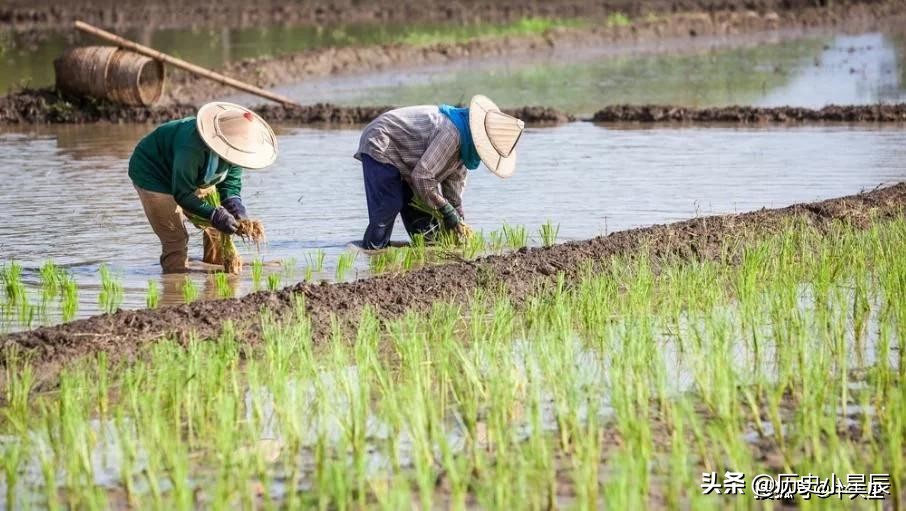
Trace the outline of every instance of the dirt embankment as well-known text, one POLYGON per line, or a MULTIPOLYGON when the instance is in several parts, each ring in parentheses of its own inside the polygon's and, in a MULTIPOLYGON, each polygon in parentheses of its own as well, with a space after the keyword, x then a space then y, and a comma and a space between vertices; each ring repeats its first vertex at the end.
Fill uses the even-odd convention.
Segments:
MULTIPOLYGON (((626 122, 649 123, 658 122, 713 123, 723 122, 740 123, 854 122, 906 123, 906 104, 902 104, 832 106, 816 109, 793 107, 776 107, 770 108, 739 106, 700 108, 665 105, 616 105, 603 107, 590 119, 577 119, 571 114, 548 107, 525 107, 504 109, 508 113, 534 125, 555 124, 579 120, 589 120, 595 122, 626 122)), ((143 107, 127 107, 97 100, 66 96, 49 89, 19 91, 0 98, 0 124, 97 123, 158 123, 195 114, 196 106, 188 104, 177 104, 147 108, 143 107)), ((294 125, 356 125, 368 123, 381 113, 394 107, 388 106, 366 107, 325 104, 291 107, 270 104, 251 107, 270 122, 294 125)))
POLYGON ((835 221, 846 221, 861 227, 867 226, 872 215, 883 218, 903 215, 906 207, 906 182, 891 187, 842 198, 742 214, 707 217, 676 223, 619 232, 585 241, 567 243, 548 248, 524 249, 512 254, 424 268, 399 275, 389 275, 340 284, 301 284, 276 292, 260 292, 238 299, 199 302, 154 310, 122 311, 56 326, 11 334, 0 338, 0 366, 11 349, 23 350, 31 355, 38 376, 43 385, 51 384, 61 367, 79 357, 105 351, 112 360, 127 360, 137 355, 143 347, 156 340, 169 337, 187 339, 193 334, 201 338, 216 336, 227 318, 233 320, 243 332, 243 339, 250 343, 258 342, 260 311, 265 308, 279 317, 291 309, 294 296, 304 296, 316 341, 331 335, 332 318, 337 317, 342 325, 353 326, 366 304, 384 318, 396 317, 409 310, 427 310, 434 301, 465 302, 477 288, 505 289, 517 304, 545 283, 550 283, 560 273, 575 279, 591 265, 599 264, 611 256, 632 253, 648 247, 655 256, 670 255, 692 258, 711 258, 720 256, 720 248, 728 238, 742 239, 779 231, 790 219, 801 219, 819 228, 835 221))
POLYGON ((738 106, 707 108, 693 108, 664 105, 615 105, 606 107, 595 113, 591 120, 595 122, 625 122, 648 123, 673 122, 690 123, 714 123, 718 122, 745 123, 851 122, 906 122, 906 104, 891 104, 885 105, 828 106, 818 109, 791 107, 760 107, 738 106))
MULTIPOLYGON (((467 59, 517 57, 567 49, 600 48, 619 43, 640 43, 670 40, 681 46, 683 41, 698 37, 721 37, 781 30, 832 27, 848 31, 874 30, 906 20, 906 5, 901 1, 882 0, 878 2, 853 4, 833 2, 830 6, 758 11, 748 10, 717 10, 690 12, 675 12, 668 15, 635 18, 628 24, 600 22, 581 28, 559 28, 535 35, 480 38, 462 42, 425 45, 392 44, 375 46, 326 48, 281 56, 243 60, 229 65, 222 71, 231 76, 238 76, 264 88, 300 82, 311 78, 342 74, 375 72, 432 65, 442 65, 467 59)), ((233 90, 176 70, 171 75, 162 102, 194 103, 234 94, 233 90)), ((661 53, 672 48, 652 48, 646 51, 661 53)), ((758 2, 740 3, 736 6, 750 5, 746 9, 758 6, 758 2)))
MULTIPOLYGON (((186 103, 149 107, 130 107, 89 98, 69 96, 52 89, 28 89, 0 97, 0 124, 72 124, 101 122, 120 123, 159 123, 178 118, 195 115, 197 107, 186 103)), ((271 104, 256 106, 252 108, 270 122, 304 125, 328 124, 337 125, 352 125, 370 122, 381 113, 394 107, 388 106, 341 106, 329 104, 318 104, 302 106, 285 106, 271 104)), ((507 112, 533 124, 561 123, 576 120, 572 116, 551 107, 526 107, 506 109, 507 112)))
MULTIPOLYGON (((582 0, 372 0, 365 2, 350 0, 265 0, 253 2, 242 0, 199 1, 187 2, 179 0, 5 0, 0 7, 0 28, 23 30, 68 28, 75 19, 110 27, 138 27, 187 28, 201 25, 235 27, 287 24, 324 24, 385 22, 491 22, 510 21, 529 16, 583 17, 602 16, 614 12, 622 12, 631 16, 693 10, 771 10, 778 11, 825 5, 825 0, 602 0, 593 2, 582 0)), ((837 3, 873 3, 865 0, 845 0, 837 3)))

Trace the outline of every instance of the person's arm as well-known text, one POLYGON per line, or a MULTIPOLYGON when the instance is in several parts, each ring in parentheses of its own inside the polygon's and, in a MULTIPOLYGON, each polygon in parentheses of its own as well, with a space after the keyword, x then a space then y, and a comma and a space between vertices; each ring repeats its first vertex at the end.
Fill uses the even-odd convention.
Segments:
POLYGON ((228 170, 227 174, 222 182, 217 185, 218 192, 221 198, 221 205, 237 219, 248 219, 247 211, 241 199, 241 179, 243 168, 233 165, 228 170))
POLYGON ((459 133, 453 126, 452 129, 443 128, 438 130, 435 136, 413 170, 411 176, 411 183, 414 192, 431 207, 440 210, 449 204, 447 199, 440 193, 437 176, 459 149, 459 133))
POLYGON ((467 170, 463 167, 461 167, 445 179, 441 184, 441 192, 443 196, 455 209, 461 218, 464 218, 462 195, 466 184, 467 176, 467 170))
POLYGON ((208 204, 196 196, 197 186, 197 177, 204 160, 204 152, 190 149, 177 147, 173 162, 171 188, 174 198, 178 205, 182 207, 184 211, 209 220, 214 211, 214 207, 208 204))
POLYGON ((222 201, 230 197, 241 197, 243 168, 235 165, 232 165, 228 170, 225 178, 216 187, 222 201))

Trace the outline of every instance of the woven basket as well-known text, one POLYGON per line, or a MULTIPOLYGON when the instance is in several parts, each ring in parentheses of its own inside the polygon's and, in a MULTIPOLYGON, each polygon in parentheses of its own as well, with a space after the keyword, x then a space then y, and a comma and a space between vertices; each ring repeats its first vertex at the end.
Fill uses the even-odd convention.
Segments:
POLYGON ((163 63, 137 53, 111 46, 90 46, 70 49, 54 61, 57 88, 63 92, 109 100, 120 104, 148 106, 154 103, 161 95, 165 79, 165 72, 163 63))

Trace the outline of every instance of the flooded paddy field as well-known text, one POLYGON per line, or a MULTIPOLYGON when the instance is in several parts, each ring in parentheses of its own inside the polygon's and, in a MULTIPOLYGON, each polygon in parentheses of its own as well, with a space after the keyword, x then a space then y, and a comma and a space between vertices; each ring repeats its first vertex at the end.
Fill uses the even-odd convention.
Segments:
MULTIPOLYGON (((899 509, 906 500, 906 307, 906 150, 903 29, 800 34, 727 45, 702 37, 679 51, 538 51, 530 58, 476 59, 391 73, 340 74, 277 88, 304 101, 334 101, 351 108, 258 109, 268 118, 296 121, 276 126, 281 153, 275 166, 244 176, 243 196, 251 215, 264 220, 268 242, 259 248, 239 245, 247 267, 231 277, 202 264, 200 233, 190 226, 190 274, 161 276, 156 241, 125 171, 133 147, 158 118, 192 112, 195 97, 159 110, 133 110, 122 124, 40 124, 0 125, 0 365, 0 509, 43 508, 304 509, 727 509, 899 509), (531 126, 522 138, 518 173, 503 181, 480 169, 470 174, 464 205, 466 221, 482 234, 457 247, 413 245, 369 255, 354 248, 367 219, 360 163, 353 159, 361 126, 382 104, 457 102, 480 89, 509 107, 546 106, 560 124, 531 126), (819 107, 832 103, 850 105, 820 112, 746 110, 746 105, 819 107), (639 122, 563 122, 602 110, 595 118, 639 122), (782 474, 796 475, 796 493, 781 484, 782 474), (329 127, 310 123, 334 115, 343 119, 329 127), (664 102, 662 109, 619 105, 664 102), (697 108, 738 104, 717 113, 697 108), (733 494, 741 474, 745 493, 733 494)), ((273 68, 268 52, 295 52, 444 36, 429 25, 410 25, 403 34, 296 28, 144 31, 139 38, 217 67, 254 55, 273 68)), ((72 122, 99 121, 80 118, 63 102, 43 106, 72 122)), ((468 25, 460 33, 467 41, 484 28, 468 25)), ((393 240, 408 240, 399 222, 393 240)))
MULTIPOLYGON (((899 126, 855 125, 776 128, 711 127, 681 128, 574 123, 558 127, 529 129, 518 175, 502 181, 480 170, 471 174, 464 207, 470 224, 488 234, 505 224, 526 227, 530 244, 540 245, 539 227, 546 221, 559 226, 559 240, 577 240, 625 229, 713 214, 740 212, 832 197, 902 181, 906 133, 899 126)), ((0 155, 10 163, 1 172, 8 187, 30 190, 28 194, 2 194, 0 207, 17 212, 4 220, 0 236, 0 259, 23 265, 22 277, 29 289, 39 290, 41 265, 49 260, 71 272, 79 288, 78 318, 101 313, 99 267, 104 264, 124 287, 120 308, 144 308, 150 281, 161 293, 161 304, 178 304, 186 300, 184 277, 161 277, 158 264, 159 242, 150 231, 126 173, 127 161, 135 142, 149 129, 146 125, 7 128, 0 135, 0 155)), ((365 204, 360 165, 351 157, 358 140, 358 130, 280 129, 281 157, 273 168, 245 175, 244 196, 251 212, 265 221, 268 241, 257 253, 253 247, 240 247, 247 264, 259 257, 264 263, 261 279, 253 283, 250 268, 229 281, 231 297, 266 288, 268 275, 275 274, 280 287, 306 279, 335 281, 337 261, 364 232, 365 204), (315 260, 325 260, 320 270, 315 260)), ((200 272, 189 275, 201 298, 223 297, 213 276, 200 272)), ((369 256, 361 252, 342 280, 369 275, 369 256)), ((190 257, 201 258, 200 232, 190 227, 190 257)), ((47 318, 33 317, 34 324, 61 320, 60 311, 54 305, 46 309, 47 318)), ((401 224, 396 227, 394 240, 407 240, 401 224)), ((5 322, 5 329, 22 328, 14 320, 5 322)))
MULTIPOLYGON (((552 50, 528 58, 465 60, 458 64, 418 68, 405 72, 393 71, 307 80, 298 84, 276 87, 278 91, 305 103, 328 102, 350 105, 379 105, 418 104, 440 98, 464 102, 464 90, 484 90, 507 101, 501 106, 546 105, 577 115, 589 115, 604 105, 616 103, 681 105, 698 107, 736 105, 821 107, 827 105, 894 103, 906 101, 906 35, 897 30, 849 35, 822 34, 808 37, 771 34, 749 40, 745 37, 688 41, 660 42, 652 46, 552 50)), ((246 96, 230 96, 233 100, 252 101, 246 96)))
MULTIPOLYGON (((902 498, 903 422, 903 295, 906 191, 903 184, 857 196, 735 216, 705 218, 510 255, 335 286, 302 286, 259 300, 200 302, 188 307, 118 314, 3 338, 6 397, 2 442, 6 506, 139 507, 147 505, 189 507, 328 507, 517 508, 582 507, 601 502, 666 509, 723 507, 723 501, 700 490, 702 473, 815 474, 824 481, 846 466, 842 482, 809 490, 830 506, 844 498, 848 508, 867 509, 902 498), (376 299, 373 309, 347 309, 356 326, 349 330, 323 320, 360 300, 376 299), (183 321, 200 337, 143 344, 183 321), (242 318, 241 307, 259 323, 247 331, 241 322, 212 325, 204 316, 242 318), (408 314, 394 305, 393 294, 415 300, 408 314), (31 389, 55 381, 56 391, 27 397, 31 389), (871 491, 858 486, 860 473, 872 481, 871 491)), ((759 486, 752 507, 799 500, 779 487, 759 486)))

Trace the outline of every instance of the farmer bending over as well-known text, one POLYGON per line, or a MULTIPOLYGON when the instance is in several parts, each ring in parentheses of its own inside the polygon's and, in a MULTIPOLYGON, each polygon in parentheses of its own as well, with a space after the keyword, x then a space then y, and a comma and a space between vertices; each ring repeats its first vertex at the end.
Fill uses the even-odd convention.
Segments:
POLYGON ((196 116, 168 122, 158 127, 139 142, 130 159, 128 173, 135 187, 147 218, 162 247, 160 262, 164 273, 186 272, 188 234, 183 223, 182 211, 207 220, 214 229, 205 229, 205 262, 219 263, 208 259, 208 243, 212 247, 218 246, 214 239, 221 233, 235 234, 239 220, 247 218, 246 210, 240 198, 242 169, 259 169, 271 165, 277 157, 277 138, 266 122, 250 110, 230 103, 214 102, 202 106, 196 116), (215 208, 201 199, 215 187, 221 199, 221 206, 215 208))
POLYGON ((355 157, 362 162, 369 221, 363 240, 364 249, 380 249, 388 246, 396 216, 400 213, 408 235, 424 234, 429 241, 433 239, 439 227, 433 216, 413 206, 412 201, 416 196, 429 208, 435 209, 441 213, 445 228, 462 237, 472 232, 463 220, 462 197, 467 171, 477 168, 482 161, 492 173, 502 178, 510 177, 515 169, 516 155, 515 148, 524 128, 523 121, 503 113, 486 97, 478 95, 471 99, 469 108, 457 108, 447 105, 414 106, 392 110, 380 115, 364 129, 355 157))

